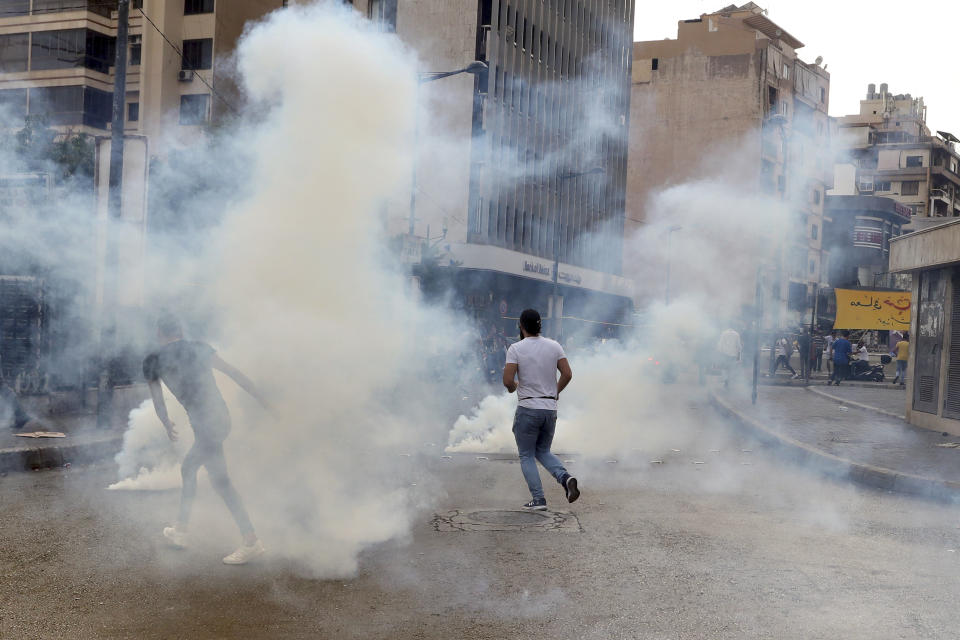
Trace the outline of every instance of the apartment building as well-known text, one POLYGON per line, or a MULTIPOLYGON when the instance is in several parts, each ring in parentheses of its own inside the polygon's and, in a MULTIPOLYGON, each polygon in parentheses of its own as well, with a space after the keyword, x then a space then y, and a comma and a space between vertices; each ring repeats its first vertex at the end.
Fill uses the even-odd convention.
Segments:
MULTIPOLYGON (((157 143, 194 140, 198 130, 227 111, 233 90, 227 75, 220 72, 217 62, 234 48, 245 23, 284 5, 283 0, 131 0, 125 118, 125 131, 145 135, 157 143)), ((103 136, 111 120, 117 23, 115 0, 0 0, 0 105, 11 127, 28 115, 45 115, 51 124, 66 131, 103 136)))
MULTIPOLYGON (((629 114, 630 55, 634 0, 448 0, 444 2, 405 3, 394 0, 355 0, 353 6, 417 51, 427 73, 464 69, 474 61, 487 67, 485 72, 459 75, 435 81, 421 73, 419 121, 420 147, 417 157, 416 205, 410 225, 402 208, 394 218, 393 232, 440 239, 449 263, 457 265, 455 278, 464 306, 493 321, 516 316, 525 305, 551 310, 554 274, 566 306, 553 315, 585 316, 597 321, 621 316, 629 305, 629 285, 621 276, 621 264, 626 172, 626 136, 629 114), (446 140, 458 141, 456 154, 438 154, 429 137, 433 131, 446 140), (587 299, 609 303, 588 306, 587 299)), ((503 325, 513 332, 515 321, 503 320, 503 325)))
POLYGON ((910 210, 911 222, 907 227, 907 231, 945 222, 944 218, 960 217, 960 156, 955 146, 960 141, 953 134, 943 131, 932 134, 926 123, 927 108, 922 98, 915 98, 910 94, 892 94, 884 82, 877 92, 875 83, 868 86, 865 99, 860 101, 860 114, 844 116, 838 120, 840 140, 850 161, 837 166, 838 195, 874 195, 892 199, 910 210))
MULTIPOLYGON (((678 22, 678 38, 634 43, 632 76, 630 149, 627 189, 627 231, 643 226, 652 195, 666 187, 713 176, 733 165, 739 168, 738 180, 759 196, 783 200, 793 213, 789 233, 770 242, 778 248, 772 263, 765 265, 767 312, 766 327, 794 326, 809 315, 815 287, 822 282, 826 257, 822 245, 824 191, 832 179, 832 163, 826 153, 831 128, 828 116, 830 76, 819 60, 806 64, 797 53, 805 44, 769 18, 766 11, 751 2, 678 22)), ((627 256, 626 275, 639 270, 643 256, 627 256)))

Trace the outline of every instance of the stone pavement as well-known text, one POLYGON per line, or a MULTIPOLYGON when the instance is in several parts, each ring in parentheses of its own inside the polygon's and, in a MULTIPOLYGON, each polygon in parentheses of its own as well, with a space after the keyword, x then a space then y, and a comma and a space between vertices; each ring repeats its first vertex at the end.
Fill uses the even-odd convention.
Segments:
POLYGON ((715 405, 763 440, 780 446, 781 450, 806 464, 818 465, 825 472, 846 477, 879 488, 952 500, 960 498, 960 448, 936 446, 960 442, 960 438, 915 427, 893 414, 898 408, 902 415, 905 398, 904 391, 898 388, 868 389, 849 387, 826 387, 822 389, 776 386, 761 386, 756 406, 751 404, 748 390, 741 387, 728 393, 718 389, 713 392, 715 405), (848 401, 858 402, 861 406, 855 406, 848 401))

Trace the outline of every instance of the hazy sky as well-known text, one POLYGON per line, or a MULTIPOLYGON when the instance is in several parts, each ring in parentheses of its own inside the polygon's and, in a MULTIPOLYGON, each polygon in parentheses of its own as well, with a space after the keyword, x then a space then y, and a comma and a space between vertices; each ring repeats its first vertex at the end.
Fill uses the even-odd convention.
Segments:
MULTIPOLYGON (((830 114, 836 116, 859 112, 859 100, 864 98, 868 83, 888 83, 893 94, 910 93, 915 97, 923 96, 928 109, 928 124, 932 130, 946 130, 960 136, 960 85, 952 76, 953 64, 958 57, 952 32, 960 17, 960 3, 950 0, 915 0, 911 2, 876 0, 868 3, 861 0, 768 0, 755 3, 768 10, 769 18, 806 45, 798 53, 805 62, 811 63, 821 55, 831 76, 830 114)), ((721 0, 672 0, 660 3, 637 0, 635 40, 652 40, 677 37, 677 21, 698 17, 703 13, 714 12, 733 2, 721 0)))

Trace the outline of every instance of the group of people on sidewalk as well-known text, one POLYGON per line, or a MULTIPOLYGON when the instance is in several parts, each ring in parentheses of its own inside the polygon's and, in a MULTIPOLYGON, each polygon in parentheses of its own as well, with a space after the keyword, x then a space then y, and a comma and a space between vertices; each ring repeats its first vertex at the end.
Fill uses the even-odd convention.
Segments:
MULTIPOLYGON (((839 385, 842 380, 850 379, 863 370, 869 369, 869 353, 864 339, 860 339, 855 346, 850 340, 850 330, 844 330, 837 332, 824 333, 817 331, 811 336, 809 330, 802 330, 796 342, 785 334, 776 339, 772 348, 771 365, 767 375, 772 378, 781 367, 788 370, 794 380, 802 375, 791 364, 791 358, 795 350, 799 352, 802 364, 811 372, 821 372, 824 360, 829 374, 828 384, 839 385)), ((896 361, 896 376, 893 382, 904 387, 906 379, 907 363, 909 355, 909 337, 907 333, 892 332, 890 357, 896 361)))

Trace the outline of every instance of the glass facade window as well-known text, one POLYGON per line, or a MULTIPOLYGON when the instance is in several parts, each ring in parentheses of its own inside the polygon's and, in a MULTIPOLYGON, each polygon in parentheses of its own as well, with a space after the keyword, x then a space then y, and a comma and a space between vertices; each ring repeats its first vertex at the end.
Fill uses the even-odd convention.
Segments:
POLYGON ((179 121, 181 125, 200 125, 206 123, 209 109, 209 102, 210 98, 209 94, 197 94, 193 95, 181 95, 180 116, 179 121))
POLYGON ((7 124, 17 124, 27 115, 27 89, 9 89, 7 90, 0 90, 0 122, 7 124))
POLYGON ((67 11, 86 10, 105 17, 110 17, 117 5, 116 0, 33 0, 33 14, 53 13, 67 11))
POLYGON ((184 7, 184 15, 194 15, 214 12, 214 0, 185 0, 184 7))
POLYGON ((30 0, 0 0, 0 16, 5 17, 23 16, 30 14, 30 0))
POLYGON ((72 30, 40 31, 32 33, 31 50, 31 70, 59 69, 77 67, 83 67, 103 73, 108 73, 114 58, 115 39, 95 31, 84 29, 70 29, 72 30))
POLYGON ((183 48, 182 69, 187 70, 207 70, 212 68, 213 46, 213 42, 211 38, 204 39, 186 40, 183 43, 183 48))
POLYGON ((85 125, 105 130, 111 118, 112 104, 112 94, 90 87, 76 86, 30 88, 30 115, 45 115, 50 125, 85 125))
POLYGON ((0 73, 22 72, 27 70, 29 46, 29 34, 25 33, 18 34, 0 35, 0 73))

